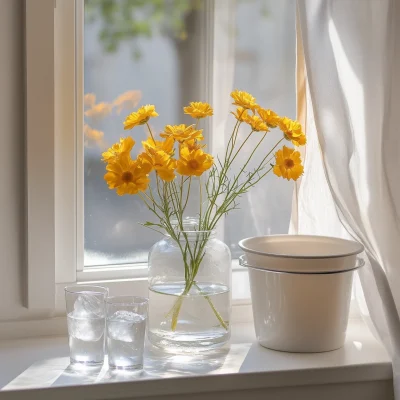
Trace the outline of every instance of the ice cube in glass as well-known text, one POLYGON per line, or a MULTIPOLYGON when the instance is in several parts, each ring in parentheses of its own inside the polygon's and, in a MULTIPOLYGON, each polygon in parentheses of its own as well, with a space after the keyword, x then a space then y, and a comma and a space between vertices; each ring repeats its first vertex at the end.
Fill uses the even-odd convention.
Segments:
POLYGON ((105 299, 108 295, 108 289, 96 286, 79 286, 65 287, 70 353, 70 360, 72 364, 81 363, 91 365, 101 364, 104 362, 105 346, 105 299))
POLYGON ((139 297, 122 296, 108 298, 106 302, 107 314, 107 343, 108 361, 110 368, 121 369, 143 369, 143 363, 144 342, 147 316, 147 299, 139 297))

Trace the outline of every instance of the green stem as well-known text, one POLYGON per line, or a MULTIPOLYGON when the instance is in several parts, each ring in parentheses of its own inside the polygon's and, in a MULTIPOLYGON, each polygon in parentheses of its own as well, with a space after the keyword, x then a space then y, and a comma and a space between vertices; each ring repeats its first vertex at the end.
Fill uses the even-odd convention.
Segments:
MULTIPOLYGON (((238 181, 241 175, 252 158, 254 154, 265 138, 267 132, 265 132, 261 139, 255 147, 245 163, 238 174, 237 175, 231 187, 234 188, 238 181)), ((215 226, 215 221, 218 216, 218 212, 217 212, 212 219, 210 225, 209 224, 209 229, 213 229, 215 226)), ((232 161, 233 163, 233 161, 246 141, 248 140, 253 131, 252 131, 245 140, 240 147, 238 151, 232 161)), ((234 197, 236 198, 239 194, 234 192, 233 193, 234 197)), ((228 195, 225 197, 229 197, 229 193, 228 195)), ((220 209, 223 208, 221 205, 220 209)))
POLYGON ((148 123, 146 121, 146 124, 152 139, 154 143, 155 146, 156 142, 154 138, 153 134, 150 127, 148 123))
POLYGON ((199 202, 200 200, 199 209, 199 230, 202 230, 202 195, 202 184, 201 175, 199 178, 199 202))
POLYGON ((214 313, 221 325, 225 330, 228 330, 228 326, 220 314, 215 307, 212 301, 209 296, 203 293, 200 288, 195 282, 194 284, 200 292, 200 293, 207 301, 212 309, 214 313))
MULTIPOLYGON (((232 160, 229 160, 227 168, 228 170, 229 168, 232 164, 240 152, 241 150, 252 135, 253 131, 254 132, 253 129, 243 142, 239 148, 236 152, 232 160)), ((257 147, 256 147, 253 152, 250 156, 248 160, 249 161, 252 157, 253 154, 257 147)), ((262 140, 260 142, 265 138, 266 134, 266 132, 263 136, 262 140)))
MULTIPOLYGON (((210 297, 202 292, 200 288, 194 280, 195 276, 193 276, 190 281, 191 282, 186 281, 185 289, 176 301, 174 305, 171 309, 166 316, 167 319, 172 314, 171 325, 171 330, 175 332, 177 325, 180 312, 185 296, 189 293, 193 285, 196 286, 202 296, 206 299, 210 306, 214 314, 220 323, 222 327, 226 330, 228 330, 228 326, 218 311, 215 307, 210 297)), ((197 266, 196 273, 197 275, 198 267, 197 266)))
MULTIPOLYGON (((182 214, 184 212, 187 206, 190 195, 190 191, 191 185, 192 177, 190 177, 188 186, 186 198, 185 203, 182 210, 182 214)), ((183 183, 182 181, 182 185, 183 187, 183 183)))
MULTIPOLYGON (((232 134, 229 139, 225 153, 224 165, 222 167, 220 175, 218 181, 217 188, 215 191, 215 182, 214 182, 212 191, 214 194, 210 201, 209 205, 205 212, 204 221, 206 221, 210 218, 212 211, 213 207, 215 206, 221 190, 223 182, 227 176, 228 169, 231 164, 230 159, 234 150, 240 126, 242 122, 237 120, 232 134)), ((242 115, 245 110, 243 110, 241 116, 242 115)))

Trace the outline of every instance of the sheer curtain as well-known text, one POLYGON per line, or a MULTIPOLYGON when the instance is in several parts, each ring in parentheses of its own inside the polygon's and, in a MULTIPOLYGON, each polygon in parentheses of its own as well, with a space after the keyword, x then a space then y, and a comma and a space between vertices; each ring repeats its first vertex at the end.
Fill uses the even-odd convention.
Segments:
POLYGON ((358 0, 346 1, 324 0, 298 0, 298 84, 299 116, 305 125, 308 139, 304 178, 296 186, 291 232, 329 235, 355 238, 364 244, 367 264, 359 273, 369 315, 375 328, 392 357, 396 398, 400 399, 400 321, 399 317, 400 295, 400 138, 398 119, 400 108, 400 4, 395 0, 358 0))

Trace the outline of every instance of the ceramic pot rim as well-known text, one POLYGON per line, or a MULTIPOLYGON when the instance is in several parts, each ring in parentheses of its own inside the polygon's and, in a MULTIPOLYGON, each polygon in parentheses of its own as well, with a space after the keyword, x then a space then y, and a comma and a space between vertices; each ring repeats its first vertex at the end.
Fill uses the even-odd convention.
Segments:
POLYGON ((271 235, 250 237, 241 240, 238 245, 244 252, 270 257, 297 259, 326 259, 346 257, 356 255, 364 251, 364 246, 361 244, 355 241, 339 238, 326 236, 310 235, 293 235, 284 234, 280 235, 271 235), (261 238, 282 239, 287 238, 288 240, 297 238, 310 239, 316 242, 324 240, 336 241, 353 247, 354 250, 337 254, 315 255, 299 255, 284 253, 278 254, 278 253, 255 250, 247 246, 246 247, 246 242, 261 238))
POLYGON ((362 258, 358 258, 358 264, 354 267, 347 269, 339 270, 317 271, 299 271, 281 270, 277 270, 264 267, 260 267, 251 265, 247 262, 244 255, 239 257, 239 265, 250 269, 277 274, 301 275, 329 275, 345 273, 349 272, 353 272, 358 269, 364 266, 366 264, 362 258))

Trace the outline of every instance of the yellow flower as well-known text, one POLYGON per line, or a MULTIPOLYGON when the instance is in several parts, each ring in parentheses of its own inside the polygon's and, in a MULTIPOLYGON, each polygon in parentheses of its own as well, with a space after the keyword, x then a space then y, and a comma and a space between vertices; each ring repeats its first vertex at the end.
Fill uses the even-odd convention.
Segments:
POLYGON ((168 154, 172 154, 174 151, 174 139, 171 137, 166 138, 164 141, 153 140, 153 139, 154 138, 150 137, 145 141, 141 141, 143 146, 146 151, 150 149, 162 150, 168 154))
POLYGON ((187 114, 196 119, 204 118, 213 115, 213 108, 209 105, 211 104, 200 102, 190 102, 189 106, 183 108, 185 114, 187 114))
POLYGON ((188 140, 192 140, 194 139, 199 140, 203 140, 204 138, 202 134, 202 130, 197 130, 194 125, 187 126, 184 124, 179 125, 167 125, 164 130, 164 132, 160 134, 161 137, 166 138, 171 137, 178 142, 182 143, 188 140))
POLYGON ((200 176, 213 165, 213 157, 199 149, 191 151, 189 149, 187 146, 182 146, 180 153, 180 158, 177 162, 177 167, 176 171, 181 175, 188 176, 200 176))
POLYGON ((234 102, 232 104, 245 109, 250 109, 254 111, 257 107, 256 99, 250 94, 246 92, 242 91, 240 91, 236 89, 235 91, 231 92, 231 97, 233 98, 234 102))
POLYGON ((284 134, 284 136, 286 139, 291 141, 294 145, 299 146, 306 144, 306 137, 302 130, 301 124, 297 120, 292 120, 286 117, 282 117, 278 125, 284 134))
POLYGON ((147 105, 140 107, 136 112, 132 112, 131 114, 127 116, 124 122, 124 129, 126 130, 131 129, 138 125, 142 125, 148 122, 151 117, 156 117, 159 115, 158 114, 155 110, 155 106, 153 105, 147 105))
POLYGON ((134 195, 141 191, 145 191, 148 187, 149 181, 148 175, 152 169, 152 165, 148 160, 141 158, 142 159, 132 160, 129 153, 122 153, 119 158, 114 161, 109 163, 106 168, 108 172, 103 176, 108 185, 109 189, 116 189, 117 194, 121 196, 127 194, 134 195))
POLYGON ((169 154, 162 150, 158 150, 153 148, 149 148, 145 153, 140 154, 138 158, 145 160, 151 164, 153 169, 162 180, 170 182, 175 178, 176 160, 172 158, 169 154))
POLYGON ((248 116, 245 121, 247 123, 251 126, 253 131, 263 131, 267 132, 270 130, 269 129, 266 123, 259 117, 255 115, 250 115, 252 116, 248 116))
POLYGON ((237 108, 236 112, 231 112, 238 121, 243 122, 247 119, 248 115, 248 114, 247 110, 242 107, 237 107, 237 108))
POLYGON ((305 145, 307 141, 306 136, 304 133, 303 135, 302 135, 295 139, 292 139, 292 143, 296 146, 301 146, 305 145))
POLYGON ((278 125, 281 119, 278 114, 277 114, 273 111, 269 109, 265 109, 261 107, 260 106, 257 110, 257 111, 262 120, 271 128, 276 128, 278 125))
POLYGON ((202 149, 207 145, 203 144, 200 144, 196 139, 192 139, 192 140, 185 141, 184 145, 183 146, 187 147, 189 150, 190 151, 201 149, 202 149))
POLYGON ((106 151, 102 153, 102 157, 103 157, 102 161, 107 162, 111 162, 115 160, 119 157, 119 155, 123 153, 127 153, 129 154, 135 144, 135 142, 132 138, 128 136, 127 138, 121 138, 119 143, 116 143, 106 151))
POLYGON ((300 153, 294 149, 283 146, 282 150, 278 150, 275 154, 276 163, 273 169, 274 174, 280 177, 286 178, 288 180, 292 179, 296 180, 303 174, 304 168, 301 162, 300 153))

